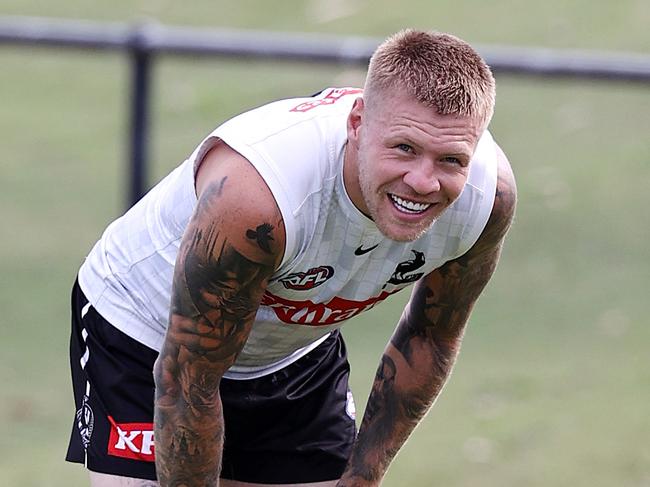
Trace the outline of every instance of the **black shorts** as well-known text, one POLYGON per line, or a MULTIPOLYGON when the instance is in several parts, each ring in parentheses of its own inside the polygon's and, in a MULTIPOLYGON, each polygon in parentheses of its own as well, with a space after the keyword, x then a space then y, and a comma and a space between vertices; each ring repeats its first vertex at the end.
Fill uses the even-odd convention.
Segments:
MULTIPOLYGON (((297 361, 275 373, 252 380, 222 380, 220 387, 225 423, 225 438, 221 476, 228 479, 261 483, 292 483, 325 481, 340 478, 355 439, 354 405, 348 386, 349 368, 342 336, 336 331, 318 347, 297 361)), ((102 318, 88 302, 76 282, 72 294, 72 330, 70 352, 72 378, 76 411, 66 460, 86 464, 88 470, 127 477, 156 480, 153 435, 153 404, 154 396, 153 365, 158 353, 127 336, 102 318)))

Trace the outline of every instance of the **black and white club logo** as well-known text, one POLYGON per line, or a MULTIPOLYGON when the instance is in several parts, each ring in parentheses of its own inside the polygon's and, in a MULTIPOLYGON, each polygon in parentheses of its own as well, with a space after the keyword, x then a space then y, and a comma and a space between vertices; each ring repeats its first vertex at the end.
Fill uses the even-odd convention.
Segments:
POLYGON ((79 430, 84 449, 87 449, 92 435, 94 424, 94 414, 87 402, 87 397, 84 398, 81 408, 76 412, 77 426, 79 430))
POLYGON ((400 285, 414 282, 421 278, 424 274, 423 272, 415 273, 412 272, 422 267, 425 263, 425 254, 416 250, 411 250, 415 258, 399 263, 391 277, 387 282, 387 284, 400 285))

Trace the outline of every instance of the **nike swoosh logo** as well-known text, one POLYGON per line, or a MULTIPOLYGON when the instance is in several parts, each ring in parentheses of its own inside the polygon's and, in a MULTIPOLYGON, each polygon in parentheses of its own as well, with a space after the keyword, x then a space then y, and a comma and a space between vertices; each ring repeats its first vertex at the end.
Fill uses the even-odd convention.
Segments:
POLYGON ((374 245, 374 246, 363 249, 362 246, 359 246, 354 252, 354 253, 356 256, 360 256, 365 254, 375 249, 379 244, 374 245))

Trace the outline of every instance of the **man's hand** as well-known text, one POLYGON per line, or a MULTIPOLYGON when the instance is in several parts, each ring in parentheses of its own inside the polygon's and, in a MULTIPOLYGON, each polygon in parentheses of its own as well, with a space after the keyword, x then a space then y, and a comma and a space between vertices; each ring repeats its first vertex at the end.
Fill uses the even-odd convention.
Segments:
POLYGON ((155 420, 156 468, 161 487, 172 485, 217 485, 220 471, 224 428, 219 386, 222 376, 233 363, 246 342, 268 280, 281 259, 284 246, 284 229, 280 214, 268 189, 252 166, 242 157, 223 144, 211 150, 202 163, 196 184, 199 200, 194 214, 185 232, 175 267, 169 328, 154 371, 156 385, 155 420))
POLYGON ((390 463, 412 431, 434 402, 449 376, 459 350, 464 330, 474 304, 495 270, 505 235, 512 221, 516 202, 516 189, 513 175, 505 155, 499 150, 498 180, 495 200, 490 218, 480 238, 467 253, 435 270, 418 282, 380 362, 364 415, 359 434, 347 467, 338 486, 343 487, 378 486, 390 463))

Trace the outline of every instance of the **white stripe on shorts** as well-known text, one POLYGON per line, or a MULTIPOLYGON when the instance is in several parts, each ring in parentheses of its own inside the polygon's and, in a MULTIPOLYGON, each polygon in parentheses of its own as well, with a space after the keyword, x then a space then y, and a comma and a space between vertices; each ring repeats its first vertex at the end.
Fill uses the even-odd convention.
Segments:
POLYGON ((81 313, 81 318, 83 319, 89 310, 91 306, 91 303, 89 302, 82 308, 81 313))

